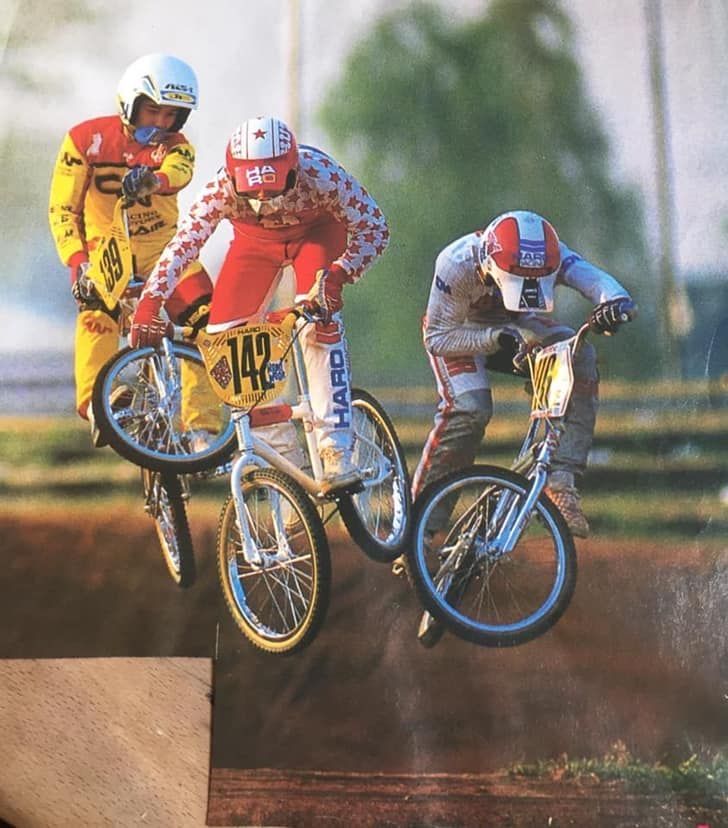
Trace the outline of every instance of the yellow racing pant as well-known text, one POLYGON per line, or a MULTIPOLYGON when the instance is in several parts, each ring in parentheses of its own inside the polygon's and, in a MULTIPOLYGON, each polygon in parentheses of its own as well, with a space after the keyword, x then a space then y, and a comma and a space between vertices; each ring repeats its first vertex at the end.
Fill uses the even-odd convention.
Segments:
MULTIPOLYGON (((75 332, 74 371, 76 391, 76 408, 82 418, 88 419, 88 407, 92 397, 96 377, 106 362, 119 351, 121 333, 120 314, 97 308, 82 308, 77 318, 75 332)), ((193 365, 186 360, 181 363, 182 397, 182 418, 187 429, 197 429, 217 432, 221 426, 220 403, 210 385, 203 365, 193 365)), ((205 279, 209 280, 201 265, 196 262, 188 266, 174 294, 184 291, 183 280, 189 280, 186 292, 191 293, 189 285, 197 281, 196 290, 204 289, 205 279)), ((171 301, 170 314, 175 321, 181 316, 179 297, 171 301)))

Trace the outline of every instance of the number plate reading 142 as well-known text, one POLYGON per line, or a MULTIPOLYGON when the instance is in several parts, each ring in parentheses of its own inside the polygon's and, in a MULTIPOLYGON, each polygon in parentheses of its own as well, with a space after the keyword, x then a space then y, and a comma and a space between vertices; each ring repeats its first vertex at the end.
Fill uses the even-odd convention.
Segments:
POLYGON ((571 347, 569 341, 556 343, 541 350, 536 357, 533 378, 534 393, 532 403, 532 416, 537 418, 560 417, 565 415, 574 384, 571 347))
POLYGON ((257 404, 270 401, 282 394, 287 378, 287 367, 284 355, 290 342, 290 336, 280 325, 262 324, 255 326, 243 326, 214 334, 203 334, 196 341, 204 360, 213 389, 225 403, 235 408, 248 409, 257 404))

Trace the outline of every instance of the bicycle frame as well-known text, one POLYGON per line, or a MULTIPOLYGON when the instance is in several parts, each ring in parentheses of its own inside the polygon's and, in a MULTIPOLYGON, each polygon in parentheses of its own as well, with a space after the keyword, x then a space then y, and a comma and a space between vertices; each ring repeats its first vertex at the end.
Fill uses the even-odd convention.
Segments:
MULTIPOLYGON (((526 497, 521 501, 513 495, 506 497, 502 496, 488 521, 500 528, 487 548, 480 551, 480 557, 487 556, 494 560, 513 551, 530 519, 534 508, 546 485, 554 454, 558 448, 564 429, 563 423, 574 385, 571 361, 590 326, 585 322, 572 337, 542 349, 527 359, 531 381, 534 387, 529 425, 520 449, 510 468, 531 481, 526 497), (553 360, 555 354, 561 352, 565 358, 562 370, 567 376, 566 382, 553 360), (556 379, 561 384, 552 395, 552 386, 556 379), (544 434, 539 437, 543 426, 544 434)), ((490 493, 486 490, 473 505, 472 510, 478 509, 490 493)))
MULTIPOLYGON (((246 472, 254 467, 273 467, 287 474, 318 502, 322 503, 336 496, 331 495, 323 479, 323 468, 320 458, 308 383, 308 378, 301 343, 294 333, 292 340, 292 362, 297 388, 297 404, 266 405, 258 416, 257 411, 231 407, 231 416, 235 429, 239 452, 231 467, 231 492, 235 503, 236 513, 243 540, 243 553, 250 564, 261 564, 260 557, 255 548, 245 516, 245 504, 243 492, 243 484, 246 472), (289 421, 299 421, 303 422, 307 451, 311 465, 311 475, 299 468, 252 431, 256 425, 271 425, 289 421)), ((371 443, 379 455, 376 469, 362 469, 362 480, 346 492, 350 493, 381 484, 393 471, 391 462, 371 443)), ((304 316, 305 324, 313 320, 304 316)), ((285 534, 280 526, 280 536, 284 538, 285 534)))
MULTIPOLYGON (((589 329, 589 325, 586 321, 573 336, 538 351, 534 357, 529 356, 527 360, 533 391, 529 426, 519 451, 510 468, 532 481, 528 494, 517 514, 506 520, 507 533, 501 549, 503 555, 513 550, 532 513, 535 504, 546 485, 554 454, 558 448, 564 431, 563 421, 567 413, 574 384, 572 365, 574 356, 589 329), (545 434, 539 440, 542 422, 545 434), (556 361, 560 353, 562 361, 561 365, 556 361)), ((502 510, 509 508, 507 503, 502 510)))

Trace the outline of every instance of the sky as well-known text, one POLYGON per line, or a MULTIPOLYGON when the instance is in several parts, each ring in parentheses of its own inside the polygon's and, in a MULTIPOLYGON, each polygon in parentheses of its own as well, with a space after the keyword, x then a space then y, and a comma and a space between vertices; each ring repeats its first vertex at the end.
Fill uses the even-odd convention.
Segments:
MULTIPOLYGON (((724 44, 728 41, 728 4, 723 0, 660 0, 663 16, 671 181, 674 197, 673 238, 660 240, 657 227, 654 135, 649 80, 644 0, 562 0, 562 6, 576 24, 576 52, 582 63, 588 91, 613 148, 613 173, 620 181, 634 185, 643 195, 648 217, 648 239, 657 261, 660 243, 671 244, 680 279, 707 271, 721 271, 728 213, 728 61, 724 44)), ((201 85, 201 109, 190 118, 185 131, 198 150, 196 178, 180 198, 183 208, 222 162, 226 141, 237 123, 252 115, 267 113, 289 117, 292 85, 289 52, 293 0, 208 0, 201 6, 188 0, 129 0, 120 14, 118 5, 92 0, 114 33, 100 44, 86 42, 89 34, 79 26, 54 32, 41 48, 27 50, 22 57, 28 68, 53 80, 57 91, 50 100, 15 94, 0 75, 0 111, 59 142, 67 128, 81 120, 114 111, 116 84, 126 65, 142 54, 160 50, 173 53, 194 65, 201 85)), ((319 131, 312 114, 355 43, 382 12, 405 5, 405 0, 354 0, 336 5, 328 0, 299 0, 300 42, 297 82, 300 104, 299 140, 326 146, 326 136, 319 131)), ((443 0, 438 4, 454 17, 463 18, 483 10, 484 0, 443 0)), ((228 238, 219 231, 202 257, 213 272, 222 255, 228 238)), ((0 0, 4 23, 17 21, 25 0, 0 0)), ((53 157, 37 161, 50 174, 53 157)), ((44 203, 37 220, 46 223, 44 203)))

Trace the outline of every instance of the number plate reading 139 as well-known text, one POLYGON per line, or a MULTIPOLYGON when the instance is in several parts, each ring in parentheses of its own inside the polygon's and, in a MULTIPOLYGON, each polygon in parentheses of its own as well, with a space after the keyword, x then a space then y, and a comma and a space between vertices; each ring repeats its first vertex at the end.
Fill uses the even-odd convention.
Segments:
POLYGON ((283 392, 287 377, 287 368, 284 356, 291 337, 278 325, 263 324, 255 326, 243 326, 214 334, 203 334, 196 342, 203 357, 213 389, 225 403, 235 408, 248 409, 255 405, 273 400, 283 392))
POLYGON ((572 362, 572 354, 569 341, 555 343, 541 350, 537 355, 533 378, 534 394, 532 404, 532 416, 536 418, 561 417, 565 415, 573 388, 574 382, 572 362))

